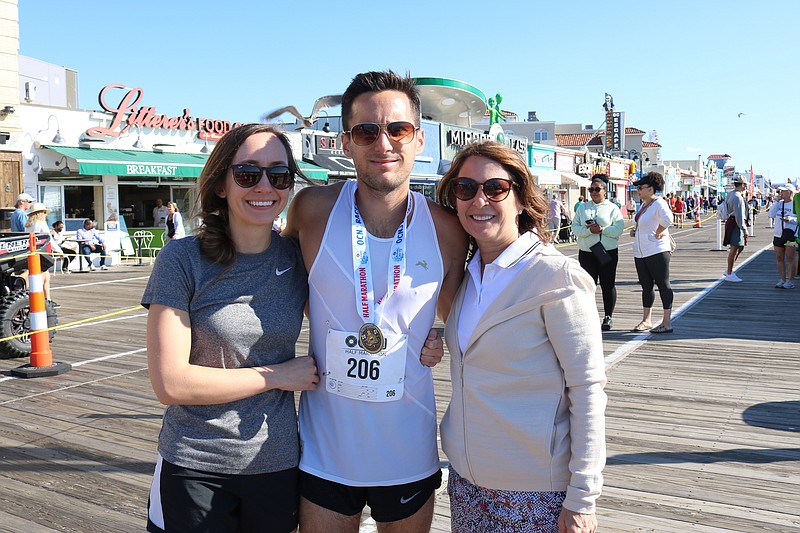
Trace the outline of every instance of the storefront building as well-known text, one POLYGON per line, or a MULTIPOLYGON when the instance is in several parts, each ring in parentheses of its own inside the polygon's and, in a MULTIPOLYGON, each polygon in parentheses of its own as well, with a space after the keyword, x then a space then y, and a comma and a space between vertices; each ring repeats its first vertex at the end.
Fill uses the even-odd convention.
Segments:
POLYGON ((32 104, 20 105, 20 118, 23 129, 23 167, 25 190, 43 202, 51 211, 47 221, 64 220, 68 230, 78 229, 85 218, 93 219, 102 229, 106 220, 120 219, 129 228, 154 227, 153 210, 158 198, 165 204, 169 201, 175 202, 181 211, 188 211, 193 204, 193 187, 206 161, 213 142, 234 125, 223 121, 192 117, 187 107, 179 117, 158 114, 155 106, 145 104, 142 88, 129 89, 119 85, 109 85, 100 90, 99 101, 103 111, 82 111, 32 104))

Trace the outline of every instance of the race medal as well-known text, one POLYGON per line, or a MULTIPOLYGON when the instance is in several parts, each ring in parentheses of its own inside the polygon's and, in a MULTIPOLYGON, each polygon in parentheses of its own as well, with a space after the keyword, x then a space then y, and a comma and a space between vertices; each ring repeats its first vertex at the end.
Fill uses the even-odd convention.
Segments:
POLYGON ((383 333, 377 325, 370 323, 364 323, 359 330, 358 345, 370 354, 375 354, 384 349, 385 342, 383 333))

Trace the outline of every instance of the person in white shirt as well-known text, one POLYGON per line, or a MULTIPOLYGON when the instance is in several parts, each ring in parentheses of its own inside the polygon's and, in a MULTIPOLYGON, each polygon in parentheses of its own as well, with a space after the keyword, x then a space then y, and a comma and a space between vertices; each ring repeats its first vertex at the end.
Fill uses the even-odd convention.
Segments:
POLYGON ((153 208, 152 215, 153 213, 154 226, 160 228, 165 228, 167 219, 169 212, 167 206, 163 205, 163 202, 161 198, 156 198, 156 207, 153 208))
POLYGON ((50 234, 53 241, 60 249, 60 250, 63 255, 62 272, 69 273, 71 272, 70 267, 71 260, 78 254, 78 243, 75 241, 69 241, 64 233, 64 225, 63 221, 59 220, 53 224, 50 234))
POLYGON ((442 481, 437 449, 435 396, 430 368, 439 358, 430 358, 423 350, 442 346, 430 331, 437 313, 444 321, 463 274, 467 240, 457 219, 420 194, 410 191, 410 178, 415 158, 423 152, 425 131, 420 128, 420 97, 413 80, 390 71, 358 73, 342 96, 342 149, 354 162, 357 178, 325 187, 308 187, 299 192, 291 203, 283 235, 299 239, 308 274, 310 342, 322 383, 318 390, 302 392, 299 409, 301 490, 300 529, 306 533, 327 531, 358 532, 363 508, 368 504, 379 531, 429 532, 434 510, 434 493, 442 481))
MULTIPOLYGON (((36 202, 31 204, 25 227, 25 231, 41 234, 49 234, 49 228, 46 221, 46 215, 51 212, 43 203, 36 202)), ((50 300, 50 275, 48 266, 42 265, 41 269, 43 284, 43 292, 45 299, 50 300)), ((44 256, 39 256, 40 261, 44 260, 44 256)))
POLYGON ((579 263, 556 250, 546 223, 547 199, 537 187, 524 160, 511 148, 490 140, 467 145, 456 157, 438 187, 439 204, 456 214, 471 239, 472 256, 446 325, 445 336, 451 358, 452 399, 441 424, 442 448, 450 461, 449 487, 452 531, 526 531, 574 533, 590 533, 596 531, 595 502, 601 491, 605 455, 604 410, 606 403, 602 341, 594 295, 595 283, 579 263))
POLYGON ((183 224, 182 217, 179 211, 178 205, 174 202, 168 202, 167 207, 169 213, 166 222, 166 229, 165 233, 167 242, 185 237, 185 230, 183 224))
POLYGON ((775 220, 774 229, 773 247, 776 255, 777 268, 781 279, 776 283, 775 288, 793 289, 795 284, 791 281, 795 270, 794 261, 796 242, 798 231, 798 217, 793 210, 793 195, 796 191, 792 185, 787 183, 778 187, 780 199, 772 204, 768 215, 775 220))
POLYGON ((668 203, 656 193, 663 190, 664 178, 660 173, 651 172, 632 184, 637 186, 642 203, 635 216, 635 226, 630 232, 630 236, 634 238, 633 251, 635 265, 639 282, 642 287, 643 316, 641 321, 633 330, 634 332, 669 333, 673 331, 671 323, 671 310, 674 294, 669 282, 669 266, 671 255, 671 241, 668 230, 672 223, 673 216, 668 203), (661 323, 653 328, 651 324, 651 312, 655 297, 654 285, 658 287, 663 309, 663 317, 661 323))

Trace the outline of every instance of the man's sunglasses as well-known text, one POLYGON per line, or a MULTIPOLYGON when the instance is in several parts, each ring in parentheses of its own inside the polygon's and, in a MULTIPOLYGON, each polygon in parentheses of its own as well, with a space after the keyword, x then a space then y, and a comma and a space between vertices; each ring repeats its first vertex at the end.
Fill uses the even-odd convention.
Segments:
POLYGON ((381 124, 368 122, 356 124, 348 131, 344 131, 343 134, 348 134, 356 145, 363 146, 368 146, 374 143, 380 135, 382 130, 385 131, 390 141, 402 144, 408 144, 413 140, 415 132, 420 129, 410 122, 402 121, 396 121, 385 124, 381 124))
POLYGON ((590 193, 595 192, 600 192, 604 189, 601 187, 590 187, 587 189, 590 193))
POLYGON ((287 166, 281 165, 266 167, 250 164, 236 164, 230 166, 234 181, 237 185, 243 188, 251 188, 257 185, 260 181, 263 173, 266 172, 269 182, 274 189, 284 190, 290 188, 294 183, 294 172, 287 166))
POLYGON ((514 183, 513 181, 499 178, 493 178, 481 183, 476 182, 474 179, 465 177, 455 179, 453 187, 454 194, 459 200, 466 201, 472 200, 476 195, 479 189, 482 189, 485 196, 488 200, 495 202, 501 202, 507 198, 514 183))

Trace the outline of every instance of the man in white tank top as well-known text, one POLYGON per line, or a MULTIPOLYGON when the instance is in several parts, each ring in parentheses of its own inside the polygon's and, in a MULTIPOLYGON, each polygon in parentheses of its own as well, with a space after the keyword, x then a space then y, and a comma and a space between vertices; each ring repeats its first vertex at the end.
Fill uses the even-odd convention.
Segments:
POLYGON ((410 192, 410 176, 415 158, 424 148, 424 133, 420 128, 420 103, 413 81, 389 71, 358 74, 344 93, 342 147, 355 164, 358 180, 302 190, 291 204, 285 234, 299 238, 309 278, 310 349, 316 358, 321 379, 319 389, 302 394, 300 409, 301 466, 301 502, 300 525, 303 532, 329 531, 358 532, 362 508, 368 504, 380 532, 428 532, 432 521, 434 492, 441 480, 436 439, 436 411, 430 367, 437 359, 426 359, 426 339, 435 345, 440 339, 428 336, 437 312, 444 321, 463 275, 467 238, 457 219, 420 195, 410 192))

